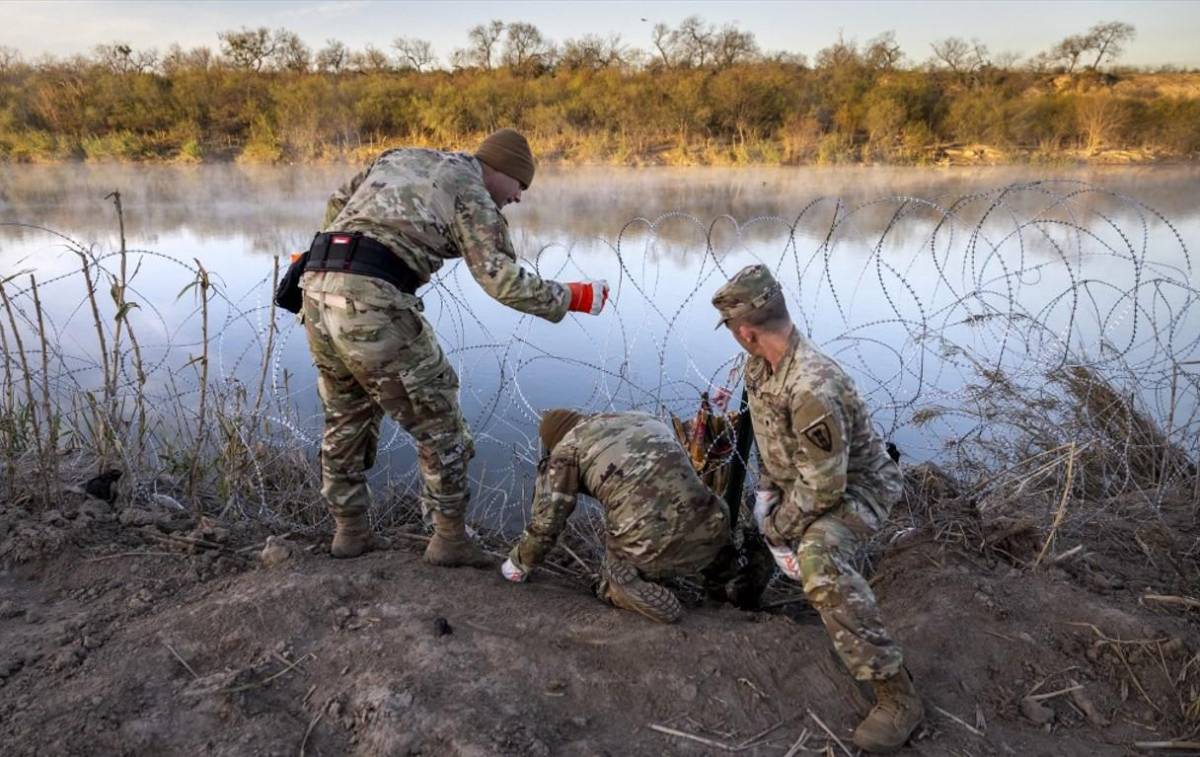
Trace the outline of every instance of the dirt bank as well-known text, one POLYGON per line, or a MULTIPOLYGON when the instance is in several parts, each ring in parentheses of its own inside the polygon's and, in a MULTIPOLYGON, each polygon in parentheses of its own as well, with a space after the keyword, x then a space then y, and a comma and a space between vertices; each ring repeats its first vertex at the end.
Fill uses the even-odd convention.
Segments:
MULTIPOLYGON (((661 627, 593 600, 582 577, 542 575, 526 586, 508 585, 493 571, 435 569, 420 561, 421 539, 396 532, 397 549, 342 563, 319 554, 320 535, 293 538, 262 562, 260 527, 221 524, 86 500, 40 515, 9 507, 0 516, 0 738, 7 754, 133 754, 690 755, 739 751, 752 756, 839 750, 821 724, 845 743, 868 701, 840 668, 817 618, 797 602, 756 614, 713 606, 693 607, 679 626, 661 627)), ((909 754, 1113 755, 1131 753, 1134 742, 1189 738, 1200 723, 1200 641, 1194 608, 1143 597, 1146 593, 1196 595, 1195 530, 1141 524, 1124 560, 1088 547, 1037 571, 918 528, 883 552, 872 579, 891 627, 903 643, 931 715, 909 754)), ((796 593, 786 586, 773 590, 774 602, 796 593)))

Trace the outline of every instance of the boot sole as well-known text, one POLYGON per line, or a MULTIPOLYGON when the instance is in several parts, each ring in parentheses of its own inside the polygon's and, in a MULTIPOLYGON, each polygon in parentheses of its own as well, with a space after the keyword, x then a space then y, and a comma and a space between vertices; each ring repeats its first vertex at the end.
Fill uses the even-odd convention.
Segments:
POLYGON ((615 561, 606 565, 609 583, 607 591, 609 601, 617 607, 638 613, 656 622, 668 624, 676 622, 682 617, 683 609, 677 597, 665 587, 641 579, 633 566, 623 562, 615 561))

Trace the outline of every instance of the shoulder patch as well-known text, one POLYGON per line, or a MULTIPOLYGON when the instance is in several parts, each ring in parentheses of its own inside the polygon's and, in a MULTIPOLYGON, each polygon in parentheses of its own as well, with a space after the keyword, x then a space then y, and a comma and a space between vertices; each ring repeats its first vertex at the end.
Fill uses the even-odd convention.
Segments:
POLYGON ((820 449, 826 452, 832 451, 833 446, 833 442, 831 430, 826 420, 822 419, 806 428, 803 432, 804 436, 813 444, 820 449))

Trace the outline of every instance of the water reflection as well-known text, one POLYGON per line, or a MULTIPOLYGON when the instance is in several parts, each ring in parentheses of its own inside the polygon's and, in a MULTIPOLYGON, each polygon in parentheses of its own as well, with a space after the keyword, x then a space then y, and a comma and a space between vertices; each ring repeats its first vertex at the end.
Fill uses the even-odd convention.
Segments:
MULTIPOLYGON (((1200 327, 1188 244, 1200 238, 1200 172, 1189 168, 1071 172, 1037 185, 1047 172, 1022 170, 944 171, 857 168, 832 170, 545 170, 524 202, 508 213, 518 249, 543 275, 562 280, 606 277, 615 287, 611 309, 598 318, 572 316, 558 325, 523 316, 487 299, 464 266, 451 264, 422 293, 427 313, 463 381, 462 406, 477 438, 476 506, 499 513, 527 501, 537 413, 548 407, 617 408, 689 414, 699 393, 723 383, 739 352, 725 331, 715 331, 710 296, 729 274, 750 262, 764 262, 778 273, 801 327, 847 366, 875 410, 878 427, 913 459, 941 455, 943 442, 964 430, 952 420, 918 428, 912 414, 926 405, 969 402, 965 387, 984 365, 1035 382, 1057 366, 1080 360, 1132 378, 1144 404, 1182 435, 1194 433, 1197 412, 1195 371, 1176 381, 1200 350, 1200 327)), ((328 194, 354 170, 339 166, 273 169, 128 167, 7 167, 3 169, 0 222, 25 221, 53 228, 97 251, 108 270, 115 270, 116 220, 105 194, 121 189, 128 236, 136 269, 129 297, 140 305, 128 316, 142 343, 154 393, 196 392, 196 371, 188 365, 203 345, 195 296, 177 296, 203 263, 218 285, 210 316, 214 380, 254 386, 267 341, 273 258, 307 245, 328 194)), ((62 393, 94 388, 100 371, 78 260, 59 238, 29 228, 0 225, 0 271, 33 270, 41 283, 49 327, 62 347, 51 372, 62 393)), ((301 330, 289 315, 276 313, 279 341, 269 372, 278 411, 298 403, 302 417, 287 426, 296 443, 312 451, 321 426, 312 369, 301 330)), ((416 480, 411 443, 389 422, 380 475, 416 480)), ((114 309, 102 281, 100 306, 109 325, 114 309)))

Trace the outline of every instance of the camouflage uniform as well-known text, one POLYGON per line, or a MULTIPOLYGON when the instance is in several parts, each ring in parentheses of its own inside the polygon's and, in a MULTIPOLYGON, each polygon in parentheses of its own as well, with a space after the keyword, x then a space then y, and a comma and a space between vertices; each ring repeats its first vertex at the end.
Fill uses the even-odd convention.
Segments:
POLYGON ((565 434, 539 466, 531 522, 509 556, 516 567, 527 573, 543 561, 553 548, 576 504, 579 492, 596 498, 604 508, 606 560, 621 560, 633 565, 643 577, 653 580, 702 572, 713 564, 722 550, 732 549, 728 510, 724 502, 701 482, 671 428, 651 415, 629 412, 616 412, 587 416, 565 434))
MULTIPOLYGON (((885 521, 902 491, 902 475, 872 427, 870 415, 847 373, 793 328, 787 352, 774 372, 765 358, 750 357, 745 371, 750 406, 761 465, 760 489, 775 490, 781 502, 765 520, 764 535, 774 546, 786 545, 796 551, 806 596, 822 618, 836 648, 852 675, 859 680, 881 680, 896 674, 902 666, 901 652, 882 624, 873 593, 852 562, 865 540, 885 521)), ((713 302, 724 318, 740 314, 737 306, 756 302, 759 307, 771 296, 783 296, 763 265, 743 270, 713 296, 713 302)))
MULTIPOLYGON (((473 455, 473 444, 458 403, 459 381, 423 314, 422 301, 377 278, 347 273, 310 271, 303 275, 303 316, 311 352, 319 371, 318 386, 326 418, 321 454, 324 496, 335 513, 349 518, 365 513, 369 503, 365 472, 374 462, 382 413, 389 413, 415 440, 423 482, 422 507, 462 518, 468 503, 467 463, 473 455)), ((516 260, 504 217, 483 184, 481 164, 471 155, 416 149, 386 151, 328 200, 324 231, 359 232, 387 246, 424 285, 447 259, 465 258, 468 269, 488 294, 506 306, 556 322, 564 317, 571 299, 567 288, 523 269, 516 260)))

